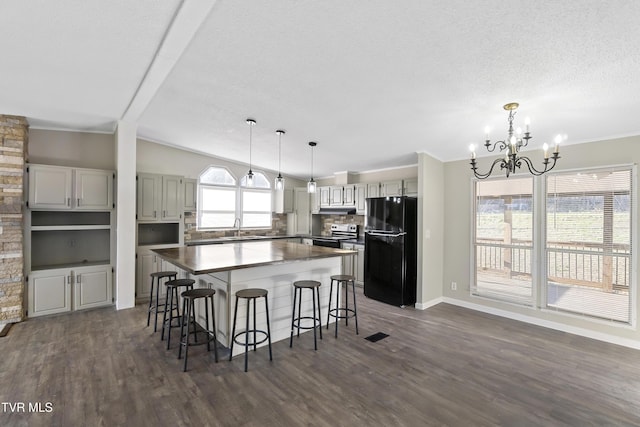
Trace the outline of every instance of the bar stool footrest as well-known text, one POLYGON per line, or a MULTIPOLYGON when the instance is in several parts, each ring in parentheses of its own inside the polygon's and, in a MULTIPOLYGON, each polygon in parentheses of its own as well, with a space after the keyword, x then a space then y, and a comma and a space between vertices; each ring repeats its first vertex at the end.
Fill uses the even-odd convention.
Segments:
POLYGON ((248 330, 250 331, 245 331, 237 333, 234 335, 233 339, 236 344, 244 346, 246 345, 251 346, 257 345, 267 341, 269 337, 268 333, 266 331, 260 330, 248 330), (252 340, 247 343, 244 342, 246 341, 239 341, 238 338, 239 337, 246 334, 255 334, 253 333, 265 335, 264 336, 264 338, 255 342, 255 344, 252 340))
POLYGON ((329 311, 329 316, 337 319, 341 319, 352 318, 356 316, 356 313, 354 309, 341 307, 336 309, 337 308, 331 309, 329 311), (341 311, 345 312, 345 314, 339 314, 336 312, 340 312, 341 311))
POLYGON ((299 329, 310 330, 322 326, 321 321, 317 317, 307 316, 302 316, 304 317, 299 317, 295 318, 293 322, 292 327, 299 329), (313 326, 301 326, 300 323, 301 320, 311 320, 315 323, 314 324, 313 326), (315 325, 316 320, 318 322, 319 326, 315 325))

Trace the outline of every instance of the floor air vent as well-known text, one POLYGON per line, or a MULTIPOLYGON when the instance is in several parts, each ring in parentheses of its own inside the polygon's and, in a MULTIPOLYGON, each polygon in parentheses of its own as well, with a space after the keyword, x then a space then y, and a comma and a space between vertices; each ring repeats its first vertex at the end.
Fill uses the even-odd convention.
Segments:
POLYGON ((364 338, 367 340, 371 342, 376 342, 381 340, 389 336, 390 335, 380 332, 379 332, 364 338))

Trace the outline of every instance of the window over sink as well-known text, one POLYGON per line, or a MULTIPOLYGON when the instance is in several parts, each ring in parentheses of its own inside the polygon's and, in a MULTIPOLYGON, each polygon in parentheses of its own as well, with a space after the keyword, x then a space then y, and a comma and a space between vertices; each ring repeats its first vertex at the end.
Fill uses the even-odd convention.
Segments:
POLYGON ((254 184, 251 188, 246 185, 246 177, 241 178, 239 182, 225 167, 210 166, 200 175, 198 185, 198 195, 199 199, 197 225, 199 229, 227 229, 237 227, 239 218, 239 229, 271 228, 271 215, 272 207, 270 182, 262 172, 254 172, 254 184))

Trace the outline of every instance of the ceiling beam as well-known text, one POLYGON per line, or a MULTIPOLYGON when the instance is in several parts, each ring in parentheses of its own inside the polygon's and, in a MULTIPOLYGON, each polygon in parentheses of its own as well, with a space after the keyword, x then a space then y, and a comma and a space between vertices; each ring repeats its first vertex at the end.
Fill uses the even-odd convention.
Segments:
POLYGON ((217 0, 183 0, 177 10, 147 70, 121 118, 122 121, 133 123, 137 122, 185 50, 189 45, 195 34, 206 19, 217 0))

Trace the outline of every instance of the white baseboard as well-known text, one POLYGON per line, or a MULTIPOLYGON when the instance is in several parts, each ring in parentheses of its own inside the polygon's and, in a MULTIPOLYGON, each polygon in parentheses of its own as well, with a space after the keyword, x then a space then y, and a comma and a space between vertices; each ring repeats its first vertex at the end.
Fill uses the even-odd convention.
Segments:
MULTIPOLYGON (((567 325, 534 317, 511 312, 506 310, 502 310, 448 297, 439 298, 442 302, 474 310, 527 323, 552 329, 605 342, 640 350, 640 341, 621 337, 577 327, 567 325)), ((418 303, 415 307, 418 308, 418 303)))
POLYGON ((439 297, 432 300, 428 301, 424 303, 416 303, 415 305, 415 309, 420 310, 424 310, 428 308, 436 305, 440 303, 444 302, 443 297, 439 297))

